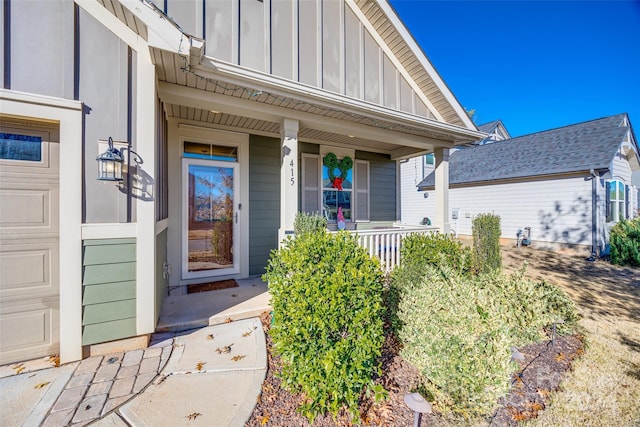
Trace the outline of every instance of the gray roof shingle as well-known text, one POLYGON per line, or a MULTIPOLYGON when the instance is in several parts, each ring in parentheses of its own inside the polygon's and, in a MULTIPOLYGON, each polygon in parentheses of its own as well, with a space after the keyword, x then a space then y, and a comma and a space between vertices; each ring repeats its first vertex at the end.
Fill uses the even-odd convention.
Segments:
MULTIPOLYGON (((585 171, 592 169, 607 169, 630 127, 620 126, 626 115, 625 113, 522 136, 475 147, 461 149, 451 154, 449 166, 449 177, 450 185, 558 174, 585 171)), ((417 185, 419 190, 432 189, 436 183, 433 172, 417 185)))

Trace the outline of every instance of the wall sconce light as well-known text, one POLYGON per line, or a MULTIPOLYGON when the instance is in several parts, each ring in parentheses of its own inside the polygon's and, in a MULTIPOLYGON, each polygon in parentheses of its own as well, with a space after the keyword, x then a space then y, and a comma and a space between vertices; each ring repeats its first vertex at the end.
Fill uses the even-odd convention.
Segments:
POLYGON ((125 162, 124 153, 126 151, 126 158, 127 172, 126 176, 127 210, 127 222, 131 222, 132 214, 131 199, 132 179, 132 175, 129 169, 131 165, 131 154, 135 155, 134 160, 137 165, 144 163, 142 159, 131 147, 131 142, 126 142, 127 146, 120 149, 115 148, 113 139, 109 136, 108 141, 108 147, 106 151, 96 157, 98 165, 98 175, 97 180, 108 181, 123 181, 123 166, 125 162))
POLYGON ((97 180, 110 181, 122 181, 122 167, 124 160, 121 151, 113 147, 113 141, 111 137, 109 137, 107 150, 96 157, 96 160, 98 164, 98 175, 97 180))

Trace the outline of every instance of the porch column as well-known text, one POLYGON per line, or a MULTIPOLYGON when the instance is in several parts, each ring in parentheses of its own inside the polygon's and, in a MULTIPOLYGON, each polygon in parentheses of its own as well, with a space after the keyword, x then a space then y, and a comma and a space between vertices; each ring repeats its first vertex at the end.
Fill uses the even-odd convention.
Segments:
POLYGON ((441 233, 448 233, 450 229, 449 218, 449 149, 440 147, 434 149, 435 165, 435 188, 436 206, 435 225, 439 228, 441 233))
POLYGON ((278 237, 280 246, 286 235, 293 234, 293 227, 295 216, 298 210, 298 188, 299 184, 298 175, 298 137, 299 123, 297 120, 283 119, 280 124, 281 132, 281 164, 280 187, 280 225, 278 237))

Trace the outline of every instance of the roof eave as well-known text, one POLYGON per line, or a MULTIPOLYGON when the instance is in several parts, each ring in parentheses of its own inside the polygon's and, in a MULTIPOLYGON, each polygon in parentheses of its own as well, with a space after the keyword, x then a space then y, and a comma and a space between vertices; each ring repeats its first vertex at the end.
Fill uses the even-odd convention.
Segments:
POLYGON ((208 75, 212 78, 232 84, 252 87, 258 90, 271 92, 278 95, 293 97, 302 101, 316 104, 331 108, 351 111, 403 125, 425 127, 432 129, 441 136, 446 135, 454 145, 462 144, 482 138, 485 134, 475 129, 470 129, 389 108, 376 104, 334 93, 279 77, 271 74, 249 69, 205 56, 200 65, 191 69, 208 75))

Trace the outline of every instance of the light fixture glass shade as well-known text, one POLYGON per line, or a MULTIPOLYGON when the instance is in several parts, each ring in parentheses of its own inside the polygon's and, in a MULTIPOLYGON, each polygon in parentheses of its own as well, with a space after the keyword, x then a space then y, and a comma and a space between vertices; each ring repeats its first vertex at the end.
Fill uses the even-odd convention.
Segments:
POLYGON ((96 160, 98 164, 98 180, 111 181, 122 181, 122 167, 124 160, 119 150, 113 147, 113 143, 110 137, 109 142, 109 147, 105 152, 96 157, 96 160))

